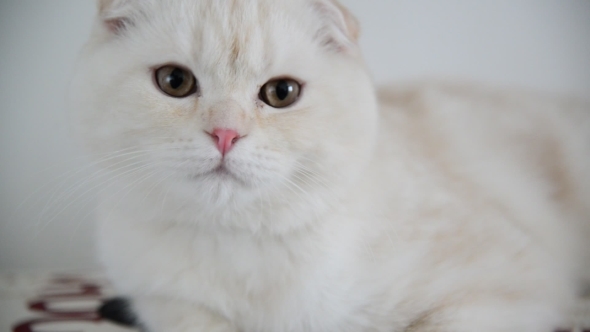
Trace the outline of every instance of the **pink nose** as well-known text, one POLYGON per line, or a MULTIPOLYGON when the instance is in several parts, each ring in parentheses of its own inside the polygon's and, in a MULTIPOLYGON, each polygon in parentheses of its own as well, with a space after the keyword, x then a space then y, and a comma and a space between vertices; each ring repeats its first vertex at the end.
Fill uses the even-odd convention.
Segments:
POLYGON ((236 142, 240 139, 240 135, 235 130, 227 129, 215 129, 211 135, 216 141, 217 147, 224 157, 228 153, 236 142))

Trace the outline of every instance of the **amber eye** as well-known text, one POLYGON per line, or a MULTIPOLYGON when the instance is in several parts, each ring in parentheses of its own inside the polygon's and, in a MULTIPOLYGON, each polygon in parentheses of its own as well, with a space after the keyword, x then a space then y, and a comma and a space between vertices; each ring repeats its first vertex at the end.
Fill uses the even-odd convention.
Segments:
POLYGON ((301 90, 301 85, 294 80, 285 78, 283 79, 276 79, 270 81, 263 86, 260 92, 260 99, 270 106, 276 108, 285 108, 294 104, 299 98, 301 90))
POLYGON ((172 97, 179 98, 183 98, 189 96, 197 91, 197 82, 193 74, 189 70, 173 65, 167 65, 156 70, 155 75, 156 82, 161 91, 172 97))

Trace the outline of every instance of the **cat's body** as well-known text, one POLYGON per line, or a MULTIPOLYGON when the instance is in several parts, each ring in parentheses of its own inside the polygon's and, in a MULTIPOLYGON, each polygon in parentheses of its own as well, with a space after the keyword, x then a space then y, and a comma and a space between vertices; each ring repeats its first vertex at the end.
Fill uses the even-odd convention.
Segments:
POLYGON ((125 151, 108 167, 118 179, 105 190, 99 216, 100 255, 117 287, 132 299, 142 321, 152 331, 286 332, 323 331, 548 331, 562 320, 585 274, 583 260, 590 216, 590 116, 586 105, 439 85, 381 91, 378 101, 353 44, 357 33, 354 20, 331 0, 213 2, 180 0, 167 2, 151 0, 135 8, 126 1, 102 1, 106 28, 98 28, 86 53, 80 77, 79 100, 92 111, 81 112, 80 129, 97 151, 105 152, 125 151), (145 80, 144 68, 182 61, 199 79, 199 95, 179 100, 166 97, 145 80), (292 107, 278 112, 256 102, 256 92, 268 79, 285 75, 304 80, 302 96, 292 107), (229 151, 215 145, 207 135, 214 127, 233 128, 241 135, 229 151), (289 45, 281 45, 281 31, 292 39, 289 45), (138 61, 137 54, 147 54, 150 60, 138 61), (234 40, 214 47, 221 40, 234 40))

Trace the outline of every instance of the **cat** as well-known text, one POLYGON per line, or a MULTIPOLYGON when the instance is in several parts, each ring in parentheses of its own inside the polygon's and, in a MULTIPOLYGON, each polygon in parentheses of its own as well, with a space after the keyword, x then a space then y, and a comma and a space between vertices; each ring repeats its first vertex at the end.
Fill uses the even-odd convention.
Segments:
POLYGON ((375 89, 358 46, 359 24, 350 12, 335 0, 98 0, 98 13, 93 32, 80 57, 71 89, 72 119, 76 132, 108 173, 97 211, 98 254, 116 288, 130 299, 141 324, 152 332, 328 332, 369 332, 550 331, 561 323, 589 273, 587 268, 590 209, 590 114, 586 102, 452 84, 430 83, 375 89))

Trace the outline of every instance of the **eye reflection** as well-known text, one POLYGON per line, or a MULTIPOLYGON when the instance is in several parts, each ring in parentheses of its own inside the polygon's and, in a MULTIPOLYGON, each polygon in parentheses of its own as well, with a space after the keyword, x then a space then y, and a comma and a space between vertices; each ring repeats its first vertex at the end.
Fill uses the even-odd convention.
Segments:
POLYGON ((275 79, 268 82, 261 88, 260 95, 260 99, 270 106, 276 108, 285 108, 294 104, 299 98, 301 90, 301 86, 296 80, 285 78, 283 79, 275 79))
POLYGON ((197 81, 192 72, 184 68, 172 65, 167 65, 156 70, 155 75, 157 85, 159 89, 167 95, 177 98, 185 98, 197 92, 197 81))

